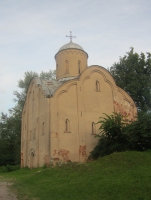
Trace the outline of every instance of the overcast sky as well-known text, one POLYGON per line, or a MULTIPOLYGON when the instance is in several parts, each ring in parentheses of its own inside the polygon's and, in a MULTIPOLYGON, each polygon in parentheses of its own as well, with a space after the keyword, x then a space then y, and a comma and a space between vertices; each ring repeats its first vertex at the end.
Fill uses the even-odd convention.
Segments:
POLYGON ((114 62, 118 62, 120 56, 124 56, 126 52, 128 52, 130 47, 134 47, 135 52, 151 52, 151 0, 69 0, 0 0, 0 112, 7 113, 8 109, 14 106, 13 99, 14 98, 13 91, 17 89, 18 80, 24 78, 24 73, 31 70, 36 72, 47 71, 55 69, 55 62, 54 55, 56 54, 60 47, 69 42, 69 38, 64 37, 71 31, 77 37, 72 41, 83 47, 89 56, 88 64, 89 66, 95 64, 100 65, 106 68, 110 67, 114 62))

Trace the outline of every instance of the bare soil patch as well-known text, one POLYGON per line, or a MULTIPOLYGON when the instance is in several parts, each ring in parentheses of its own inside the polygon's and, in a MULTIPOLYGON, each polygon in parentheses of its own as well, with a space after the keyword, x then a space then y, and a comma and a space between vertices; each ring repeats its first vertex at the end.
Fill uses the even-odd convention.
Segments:
POLYGON ((0 182, 0 200, 17 200, 16 196, 13 194, 12 193, 9 189, 9 187, 11 184, 11 183, 4 181, 6 182, 0 182))

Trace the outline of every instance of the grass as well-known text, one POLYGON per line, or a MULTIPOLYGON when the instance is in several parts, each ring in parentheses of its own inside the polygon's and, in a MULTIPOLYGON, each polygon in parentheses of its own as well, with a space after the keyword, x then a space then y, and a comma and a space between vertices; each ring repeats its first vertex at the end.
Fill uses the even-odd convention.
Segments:
POLYGON ((25 200, 93 200, 151 200, 151 151, 146 152, 134 152, 114 153, 108 156, 98 159, 97 161, 81 164, 70 163, 62 165, 61 167, 49 168, 40 168, 29 170, 31 169, 26 168, 11 172, 7 173, 0 173, 0 176, 15 183, 12 187, 18 195, 18 199, 25 200))

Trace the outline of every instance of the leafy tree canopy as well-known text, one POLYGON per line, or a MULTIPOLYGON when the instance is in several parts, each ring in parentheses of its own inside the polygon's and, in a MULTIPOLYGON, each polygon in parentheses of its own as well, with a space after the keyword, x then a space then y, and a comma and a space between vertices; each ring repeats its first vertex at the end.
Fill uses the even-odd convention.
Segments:
POLYGON ((131 47, 130 51, 126 53, 126 55, 120 58, 119 62, 113 64, 113 65, 109 70, 113 77, 117 85, 123 89, 131 96, 135 103, 138 109, 138 111, 151 111, 151 53, 147 53, 145 57, 144 53, 139 54, 135 52, 133 48, 131 47))

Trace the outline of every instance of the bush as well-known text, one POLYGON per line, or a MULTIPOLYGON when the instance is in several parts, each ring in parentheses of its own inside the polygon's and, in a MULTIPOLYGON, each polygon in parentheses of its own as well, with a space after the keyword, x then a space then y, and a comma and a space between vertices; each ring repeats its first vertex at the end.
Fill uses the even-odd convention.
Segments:
POLYGON ((145 151, 151 148, 151 113, 145 113, 139 112, 141 113, 138 113, 137 119, 133 122, 128 121, 125 117, 120 114, 114 113, 115 114, 108 116, 110 115, 105 114, 106 117, 101 117, 99 123, 101 124, 99 129, 100 131, 99 135, 96 136, 100 138, 97 145, 91 153, 89 158, 95 159, 99 157, 99 156, 103 156, 108 155, 114 152, 127 151, 125 150, 145 151))
POLYGON ((100 156, 103 156, 108 155, 114 152, 118 152, 127 150, 128 148, 128 136, 125 134, 124 129, 125 129, 127 124, 127 120, 121 114, 113 113, 115 114, 108 116, 110 115, 105 114, 106 117, 102 117, 100 118, 101 120, 97 123, 100 123, 101 124, 99 129, 100 131, 99 135, 96 136, 99 137, 100 137, 98 144, 91 153, 90 158, 96 159, 97 158, 100 156))
POLYGON ((18 165, 11 165, 13 166, 9 165, 5 165, 7 166, 1 166, 0 169, 0 173, 7 172, 15 171, 20 169, 20 166, 18 165))
POLYGON ((0 166, 0 173, 6 172, 6 167, 4 166, 0 166))

